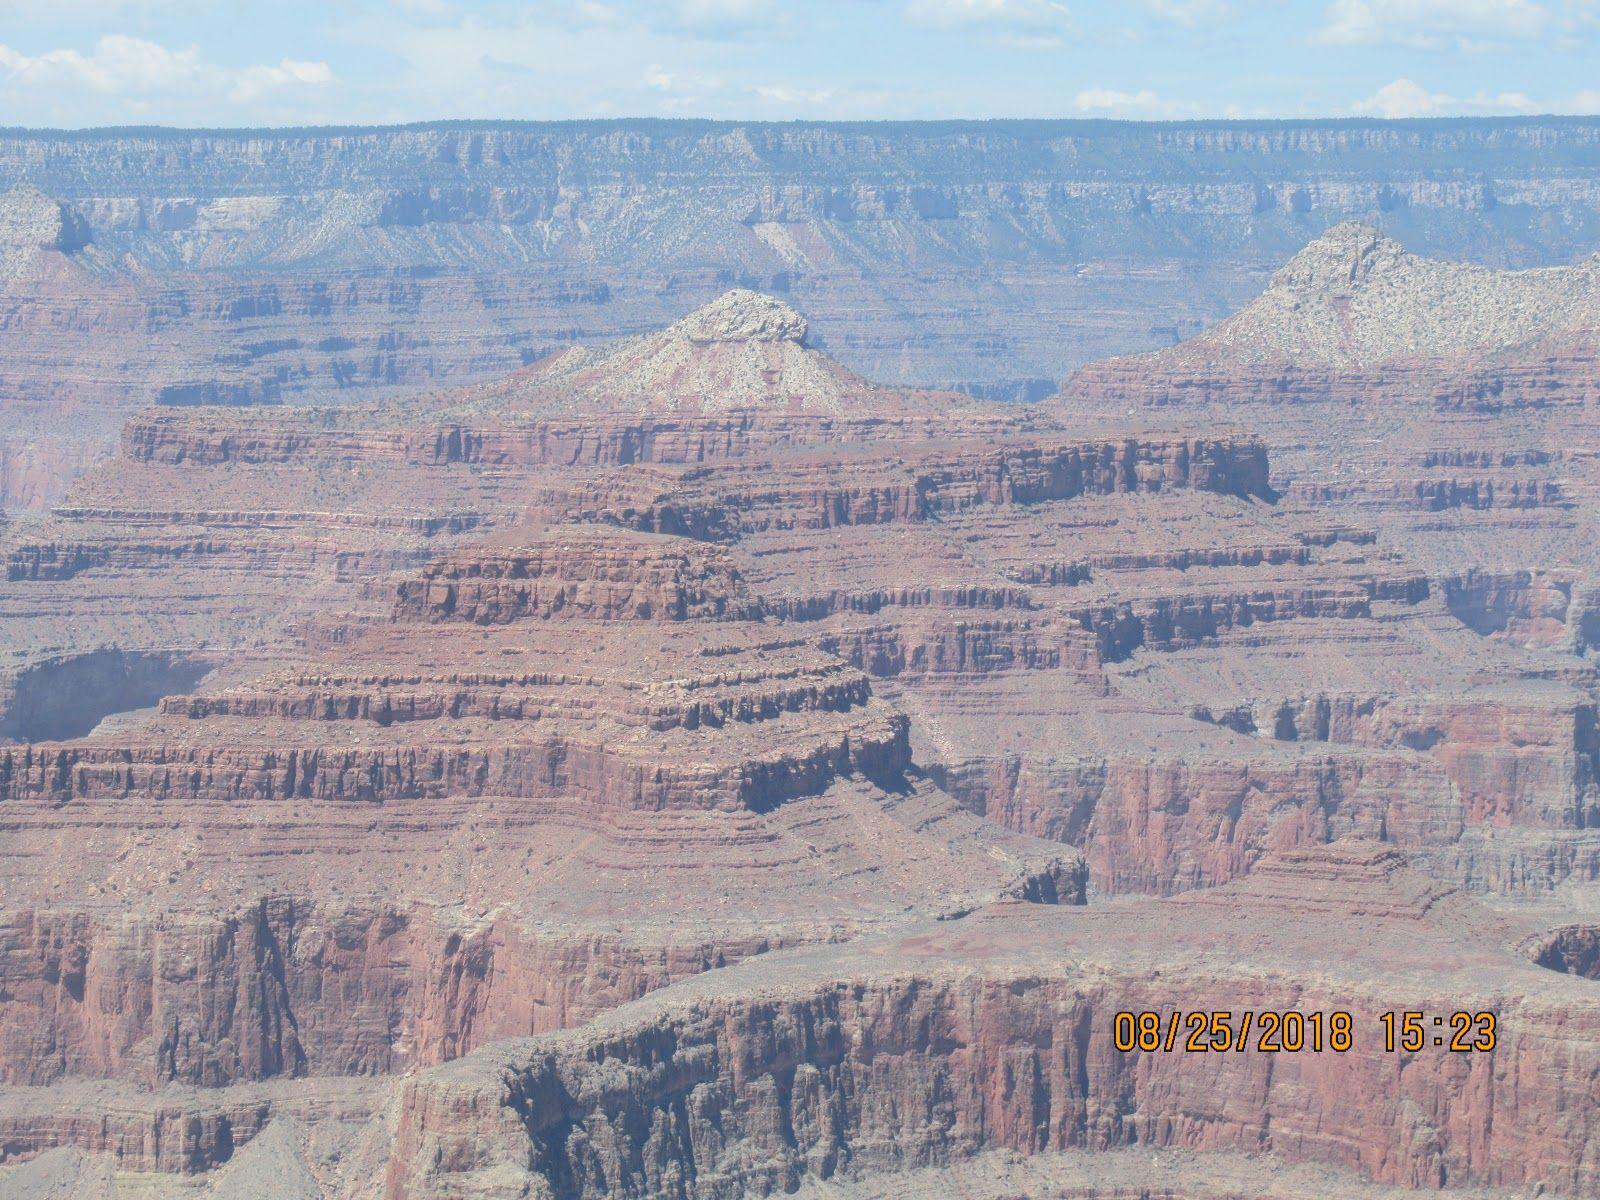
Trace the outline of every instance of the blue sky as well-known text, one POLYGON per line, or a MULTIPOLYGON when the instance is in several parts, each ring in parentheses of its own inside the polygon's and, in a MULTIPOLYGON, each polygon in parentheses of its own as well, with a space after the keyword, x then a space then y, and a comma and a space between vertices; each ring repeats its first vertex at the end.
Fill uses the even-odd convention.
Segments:
POLYGON ((1044 116, 1173 119, 1194 117, 1411 116, 1600 112, 1600 0, 1126 0, 1119 4, 1078 0, 728 0, 548 0, 518 5, 431 0, 282 0, 218 3, 201 0, 0 0, 0 125, 240 125, 395 122, 443 118, 560 118, 633 115, 827 119, 1044 116))

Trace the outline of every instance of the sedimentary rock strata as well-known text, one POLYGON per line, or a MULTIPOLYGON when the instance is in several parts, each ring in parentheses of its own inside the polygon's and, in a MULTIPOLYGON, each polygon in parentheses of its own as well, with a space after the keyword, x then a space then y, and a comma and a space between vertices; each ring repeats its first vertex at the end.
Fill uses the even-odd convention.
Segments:
POLYGON ((1431 758, 1462 806, 1463 832, 1452 862, 1473 884, 1498 890, 1547 886, 1552 879, 1587 880, 1594 737, 1588 615, 1596 558, 1587 512, 1595 494, 1589 443, 1597 432, 1588 374, 1566 348, 1593 344, 1600 326, 1594 259, 1543 271, 1501 272, 1418 257, 1370 228, 1348 225, 1330 231, 1283 266, 1261 297, 1215 328, 1169 351, 1097 364, 1074 375, 1053 407, 1065 419, 1124 404, 1242 425, 1264 439, 1281 508, 1368 531, 1361 556, 1393 565, 1371 579, 1370 619, 1356 637, 1320 636, 1301 645, 1270 646, 1260 637, 1224 656, 1189 647, 1129 683, 1147 698, 1169 704, 1188 694, 1192 713, 1210 723, 1281 743, 1395 749, 1431 758), (1500 371, 1500 382, 1470 403, 1438 381, 1460 371, 1500 371), (1413 619, 1427 646, 1400 632, 1413 619))
POLYGON ((1600 1051, 1600 1002, 1577 981, 1556 983, 1502 942, 1514 922, 1408 873, 1392 852, 1342 846, 1276 860, 1245 884, 1170 902, 1040 914, 1006 905, 953 925, 863 945, 864 956, 785 954, 691 982, 564 1034, 489 1049, 410 1081, 402 1091, 389 1190, 402 1196, 465 1195, 487 1187, 538 1195, 682 1194, 708 1197, 781 1194, 813 1181, 940 1167, 989 1146, 1029 1154, 1142 1146, 1277 1154, 1354 1170, 1401 1188, 1520 1186, 1578 1195, 1594 1190, 1592 1061, 1600 1051), (1112 1047, 1114 1013, 1168 1005, 1187 1010, 1349 1011, 1356 1031, 1351 1049, 1338 1055, 1124 1054, 1112 1047), (1381 1046, 1379 1011, 1440 1005, 1496 1008, 1506 1044, 1495 1058, 1444 1055, 1403 1064, 1381 1046), (1362 942, 1357 970, 1333 948, 1341 934, 1362 942), (1541 1087, 1506 1098, 1508 1078, 1540 1078, 1541 1087))
POLYGON ((1289 404, 1340 401, 1359 405, 1383 394, 1438 409, 1495 410, 1507 407, 1592 406, 1600 396, 1595 344, 1600 331, 1600 253, 1570 266, 1501 272, 1471 264, 1436 261, 1412 254, 1374 228, 1352 222, 1328 230, 1278 270, 1260 296, 1218 325, 1166 351, 1134 359, 1111 359, 1085 367, 1070 388, 1117 402, 1174 405, 1250 400, 1289 404))
MULTIPOLYGON (((869 382, 830 359, 792 305, 739 288, 675 325, 609 346, 566 350, 489 384, 333 408, 168 407, 132 418, 115 458, 85 475, 48 516, 4 526, 0 679, 0 1138, 0 1185, 91 1188, 108 1171, 137 1171, 144 1187, 220 1193, 264 1169, 339 1197, 872 1195, 878 1186, 924 1195, 1004 1154, 1008 1173, 1079 1195, 1142 1196, 1179 1170, 1182 1194, 1376 1196, 1395 1190, 1593 1192, 1600 1034, 1591 896, 1600 868, 1600 730, 1589 407, 1444 405, 1407 389, 1285 403, 1241 369, 1221 399, 1127 408, 1138 361, 1080 375, 1054 402, 1026 409, 869 382), (1167 1055, 1115 1049, 1119 1010, 1349 1011, 1362 1040, 1340 1054, 1167 1055), (1505 1037, 1492 1055, 1387 1051, 1380 1012, 1494 1011, 1505 1037), (1115 1185, 1077 1184, 1080 1154, 1106 1154, 1115 1185), (1272 1155, 1287 1182, 1261 1185, 1248 1155, 1272 1155)), ((1341 229, 1271 285, 1371 287, 1387 270, 1406 284, 1376 309, 1380 324, 1456 275, 1341 229)), ((1468 275, 1514 314, 1451 335, 1530 344, 1586 295, 1564 274, 1533 285, 1468 275)), ((1291 304, 1246 311, 1217 346, 1270 344, 1306 362, 1291 304)))
POLYGON ((1102 356, 1168 345, 1238 308, 1284 258, 1327 226, 1346 219, 1387 222, 1438 255, 1480 257, 1498 266, 1552 266, 1593 251, 1597 212, 1596 125, 1586 117, 1378 127, 1366 122, 1177 123, 1161 129, 1106 122, 998 122, 853 125, 677 122, 451 123, 391 130, 6 132, 0 148, 0 507, 45 511, 77 475, 111 451, 126 413, 147 403, 186 406, 332 402, 495 378, 560 348, 660 328, 737 284, 790 295, 839 359, 876 380, 958 385, 970 395, 1040 399, 1070 370, 1102 356))

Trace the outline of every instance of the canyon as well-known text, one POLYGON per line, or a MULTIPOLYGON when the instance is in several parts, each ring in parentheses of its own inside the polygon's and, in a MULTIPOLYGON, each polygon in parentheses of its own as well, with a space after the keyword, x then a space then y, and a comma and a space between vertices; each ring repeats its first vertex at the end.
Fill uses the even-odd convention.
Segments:
MULTIPOLYGON (((147 404, 107 397, 120 432, 46 507, 0 527, 0 1192, 29 1196, 442 1198, 1005 1197, 1584 1197, 1600 1191, 1600 581, 1596 530, 1600 260, 1482 265, 1420 254, 1368 224, 1338 223, 1304 238, 1236 314, 1164 350, 1054 365, 1060 389, 1028 406, 913 382, 832 347, 852 312, 796 303, 804 289, 730 287, 613 342, 590 338, 440 385, 147 404), (1349 1014, 1351 1045, 1318 1052, 1118 1049, 1118 1012, 1349 1014), (1494 1050, 1388 1049, 1382 1014, 1494 1015, 1494 1050)), ((109 208, 31 198, 14 240, 79 255, 109 208)), ((383 211, 410 230, 443 212, 444 191, 383 211)), ((41 151, 48 165, 104 149, 90 138, 41 151)), ((488 222, 515 196, 451 198, 488 222)), ((1328 128, 1305 151, 1357 153, 1328 128)))
POLYGON ((895 384, 959 388, 981 398, 1042 399, 1085 362, 1186 339, 1242 306, 1280 263, 1330 225, 1349 218, 1380 224, 1420 252, 1504 269, 1566 264, 1600 244, 1600 123, 1592 117, 1446 121, 1235 122, 981 121, 840 124, 684 121, 458 122, 371 129, 0 131, 0 509, 48 510, 82 471, 111 453, 128 411, 146 405, 329 404, 488 380, 573 345, 660 328, 737 285, 782 295, 814 319, 813 342, 858 372, 895 384))

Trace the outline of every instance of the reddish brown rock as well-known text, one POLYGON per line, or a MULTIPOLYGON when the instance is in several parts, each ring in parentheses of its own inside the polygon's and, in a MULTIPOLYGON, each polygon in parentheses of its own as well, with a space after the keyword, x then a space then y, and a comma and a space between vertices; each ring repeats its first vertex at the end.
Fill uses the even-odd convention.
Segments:
POLYGON ((1588 1125, 1557 1118, 1584 1100, 1589 1031, 1580 926, 1599 861, 1590 503, 1581 409, 1485 411, 1258 405, 1127 429, 1082 397, 1027 411, 872 385, 824 358, 787 305, 738 292, 677 326, 600 351, 571 351, 494 384, 342 410, 164 411, 134 421, 117 460, 87 475, 49 518, 7 528, 1 737, 0 1070, 40 1104, 98 1080, 183 1097, 198 1154, 141 1158, 75 1117, 32 1124, 17 1149, 43 1177, 55 1154, 171 1171, 245 1170, 253 1140, 338 1194, 354 1172, 399 1194, 735 1196, 838 1179, 853 1188, 999 1151, 1042 1156, 1143 1146, 1338 1166, 1353 1186, 1535 1186, 1522 1147, 1536 1146, 1553 1194, 1592 1190, 1588 1125), (1344 1059, 1137 1060, 1106 1050, 1107 1023, 1123 1004, 1216 1005, 1344 1004, 1370 1026, 1380 1005, 1498 1003, 1517 1033, 1499 1058, 1395 1064, 1368 1044, 1344 1059), (354 1076, 377 1097, 410 1071, 405 1100, 360 1143, 312 1112, 303 1139, 242 1120, 231 1157, 207 1099, 281 1085, 290 1098, 354 1076), (1370 1155, 1356 1148, 1366 1127, 1394 1131, 1370 1155), (1439 947, 1407 975, 1405 944, 1439 947))
POLYGON ((539 545, 474 547, 427 565, 420 581, 400 585, 394 615, 396 620, 461 621, 479 624, 502 624, 528 617, 581 617, 603 620, 630 619, 684 620, 747 617, 758 613, 728 555, 717 548, 672 539, 631 536, 604 530, 591 533, 564 531, 539 545))
POLYGON ((783 1193, 810 1179, 860 1176, 947 1163, 995 1146, 1030 1153, 1137 1145, 1259 1152, 1356 1168, 1381 1181, 1408 1187, 1534 1186, 1576 1196, 1594 1189, 1592 1066, 1600 1047, 1600 1004, 1582 981, 1564 982, 1504 946, 1502 921, 1405 870, 1395 854, 1352 846, 1281 858, 1244 885, 1157 905, 1112 906, 1068 919, 1006 907, 850 956, 780 955, 678 987, 570 1033, 486 1051, 407 1084, 387 1193, 395 1197, 460 1195, 495 1178, 578 1197, 670 1188, 705 1197, 783 1193), (1211 1012, 1350 1012, 1353 1044, 1346 1053, 1119 1052, 1112 1034, 1118 1011, 1211 1012), (1380 1012, 1494 1009, 1502 1044, 1494 1053, 1386 1052, 1380 1012), (1339 937, 1360 940, 1356 970, 1339 937), (1509 1081, 1536 1078, 1542 1086, 1525 1091, 1509 1081))

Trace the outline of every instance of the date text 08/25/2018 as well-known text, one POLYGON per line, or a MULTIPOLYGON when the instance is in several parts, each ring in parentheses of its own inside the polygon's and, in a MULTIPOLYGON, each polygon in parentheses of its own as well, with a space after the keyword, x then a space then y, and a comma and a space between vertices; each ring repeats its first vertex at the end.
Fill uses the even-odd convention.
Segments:
MULTIPOLYGON (((1361 1034, 1355 1015, 1347 1011, 1156 1011, 1117 1011, 1113 1023, 1113 1044, 1118 1051, 1206 1053, 1242 1052, 1251 1049, 1264 1053, 1349 1052, 1361 1034)), ((1373 1031, 1387 1053, 1418 1053, 1432 1048, 1457 1053, 1486 1053, 1495 1050, 1499 1034, 1495 1012, 1459 1010, 1436 1016, 1418 1010, 1380 1013, 1373 1031)))

